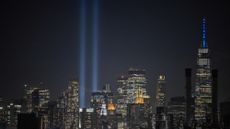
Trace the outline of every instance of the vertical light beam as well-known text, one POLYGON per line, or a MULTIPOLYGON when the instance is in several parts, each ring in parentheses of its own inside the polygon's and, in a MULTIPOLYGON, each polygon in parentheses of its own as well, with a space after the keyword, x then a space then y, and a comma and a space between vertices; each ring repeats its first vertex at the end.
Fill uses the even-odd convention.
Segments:
POLYGON ((92 34, 93 32, 92 37, 92 88, 93 92, 97 91, 98 87, 98 14, 99 6, 98 8, 99 3, 98 5, 98 0, 93 0, 93 19, 92 23, 93 25, 92 24, 93 29, 92 34))
POLYGON ((85 94, 86 78, 86 0, 81 0, 80 7, 80 107, 85 107, 85 94))

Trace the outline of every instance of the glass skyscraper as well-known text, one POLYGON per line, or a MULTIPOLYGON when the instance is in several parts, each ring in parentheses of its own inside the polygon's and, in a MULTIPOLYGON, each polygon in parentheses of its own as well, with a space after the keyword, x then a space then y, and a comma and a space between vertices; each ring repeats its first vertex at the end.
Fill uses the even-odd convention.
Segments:
POLYGON ((211 115, 212 94, 211 91, 212 91, 211 76, 210 56, 210 53, 207 45, 206 38, 206 21, 203 17, 202 28, 202 42, 201 46, 198 50, 197 66, 196 73, 195 92, 195 119, 200 122, 207 122, 211 115))

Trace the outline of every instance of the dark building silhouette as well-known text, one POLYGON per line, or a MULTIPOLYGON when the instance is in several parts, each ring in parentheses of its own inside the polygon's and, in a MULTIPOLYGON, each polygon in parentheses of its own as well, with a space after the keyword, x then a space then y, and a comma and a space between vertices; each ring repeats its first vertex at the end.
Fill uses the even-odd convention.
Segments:
POLYGON ((219 121, 218 120, 218 111, 217 113, 218 109, 218 70, 214 69, 216 70, 212 70, 212 121, 214 125, 217 125, 219 121))
POLYGON ((185 85, 186 89, 186 123, 187 125, 191 124, 191 122, 194 117, 194 110, 193 106, 194 104, 193 100, 194 100, 192 96, 192 70, 191 68, 187 68, 185 69, 186 83, 186 87, 185 85))
POLYGON ((230 127, 230 101, 228 101, 220 103, 220 112, 221 124, 224 128, 225 129, 229 129, 230 127))
POLYGON ((41 129, 40 124, 41 126, 41 119, 38 117, 37 117, 35 113, 24 113, 22 114, 18 114, 18 122, 17 129, 41 129))
POLYGON ((156 110, 156 119, 155 117, 156 121, 156 125, 155 128, 158 129, 168 129, 168 124, 167 113, 166 115, 167 110, 166 107, 157 107, 156 110))

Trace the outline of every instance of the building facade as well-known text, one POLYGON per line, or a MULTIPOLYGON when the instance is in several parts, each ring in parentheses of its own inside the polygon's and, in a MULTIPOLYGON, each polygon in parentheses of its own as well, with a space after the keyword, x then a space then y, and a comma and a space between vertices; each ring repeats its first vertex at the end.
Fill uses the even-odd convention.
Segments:
POLYGON ((181 96, 177 97, 175 97, 171 98, 168 104, 168 112, 167 110, 169 117, 171 114, 172 118, 171 120, 172 122, 172 128, 176 129, 181 128, 183 128, 186 118, 186 104, 185 97, 181 96))

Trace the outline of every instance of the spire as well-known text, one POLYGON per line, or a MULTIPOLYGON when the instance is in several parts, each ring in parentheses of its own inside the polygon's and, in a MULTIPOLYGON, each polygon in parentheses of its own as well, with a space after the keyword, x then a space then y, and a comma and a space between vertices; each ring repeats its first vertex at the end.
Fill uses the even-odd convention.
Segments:
POLYGON ((206 20, 207 19, 203 18, 202 23, 202 48, 207 48, 206 35, 206 20))

